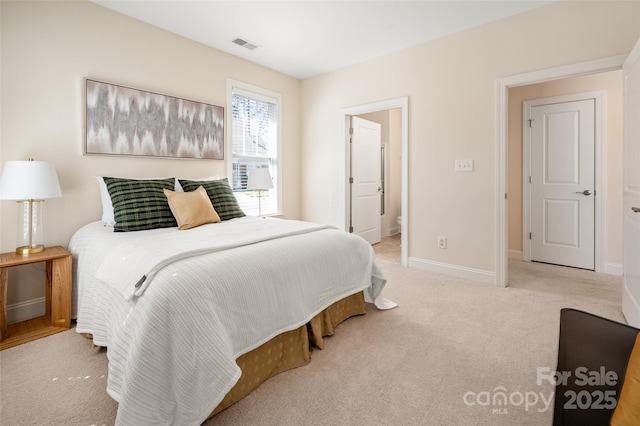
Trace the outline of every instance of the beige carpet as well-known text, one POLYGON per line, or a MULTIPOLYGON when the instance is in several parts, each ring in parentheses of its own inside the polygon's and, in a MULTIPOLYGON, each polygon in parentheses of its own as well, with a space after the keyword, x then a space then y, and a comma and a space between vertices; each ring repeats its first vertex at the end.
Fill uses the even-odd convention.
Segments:
MULTIPOLYGON (((336 335, 326 340, 326 349, 314 351, 312 361, 308 366, 287 372, 271 379, 247 397, 206 423, 210 425, 544 425, 551 424, 552 404, 546 409, 542 398, 549 401, 553 389, 549 383, 537 384, 537 367, 555 369, 558 332, 559 311, 563 307, 574 307, 620 321, 621 278, 557 266, 510 262, 510 288, 502 289, 416 270, 402 268, 397 261, 398 252, 380 245, 377 250, 381 267, 389 279, 384 295, 400 304, 398 308, 384 312, 369 308, 367 315, 350 319, 337 328, 336 335), (504 391, 510 399, 507 405, 492 404, 492 395, 504 391)), ((89 341, 72 330, 0 352, 0 425, 112 425, 117 406, 105 392, 107 368, 105 350, 89 347, 89 341)))

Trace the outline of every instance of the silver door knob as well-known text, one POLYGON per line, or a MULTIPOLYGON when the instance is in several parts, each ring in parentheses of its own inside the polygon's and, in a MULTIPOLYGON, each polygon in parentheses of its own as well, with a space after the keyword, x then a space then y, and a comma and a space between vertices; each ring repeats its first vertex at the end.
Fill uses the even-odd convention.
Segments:
POLYGON ((640 207, 631 207, 632 211, 635 213, 640 213, 640 207))
POLYGON ((589 189, 582 191, 575 192, 578 194, 581 194, 587 196, 591 195, 592 194, 591 190, 587 190, 589 189))

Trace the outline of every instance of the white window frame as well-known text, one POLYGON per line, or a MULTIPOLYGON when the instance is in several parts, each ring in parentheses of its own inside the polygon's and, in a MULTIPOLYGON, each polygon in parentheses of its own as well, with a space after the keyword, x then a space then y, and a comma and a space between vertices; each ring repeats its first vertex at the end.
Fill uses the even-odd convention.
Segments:
POLYGON ((277 106, 277 132, 276 155, 272 159, 272 166, 276 171, 272 177, 274 181, 274 188, 276 191, 276 212, 267 216, 277 216, 282 215, 282 166, 281 162, 282 150, 282 96, 278 93, 250 84, 228 78, 226 90, 227 99, 226 103, 227 105, 226 112, 227 131, 225 147, 227 155, 227 174, 230 185, 233 185, 233 157, 232 142, 233 138, 232 109, 232 98, 234 93, 246 95, 271 102, 275 102, 277 106))

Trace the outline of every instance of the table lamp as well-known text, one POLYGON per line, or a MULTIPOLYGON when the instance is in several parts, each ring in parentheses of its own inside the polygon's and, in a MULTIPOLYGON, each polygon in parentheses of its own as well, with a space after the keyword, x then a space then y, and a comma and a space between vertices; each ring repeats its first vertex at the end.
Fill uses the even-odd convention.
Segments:
POLYGON ((261 216, 261 191, 273 188, 273 182, 271 176, 267 167, 258 168, 250 169, 248 175, 247 190, 258 190, 259 210, 259 216, 261 216))
POLYGON ((58 198, 62 196, 54 164, 30 159, 26 161, 6 161, 0 182, 0 200, 15 200, 22 205, 22 211, 18 216, 18 246, 15 253, 22 255, 27 255, 44 251, 42 221, 42 203, 49 198, 58 198))

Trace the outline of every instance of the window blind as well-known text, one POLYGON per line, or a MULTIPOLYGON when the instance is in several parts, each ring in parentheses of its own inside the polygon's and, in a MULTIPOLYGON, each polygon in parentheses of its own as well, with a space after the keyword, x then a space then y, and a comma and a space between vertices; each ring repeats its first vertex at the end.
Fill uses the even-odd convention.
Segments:
POLYGON ((232 96, 232 121, 231 125, 232 141, 232 187, 240 206, 247 215, 258 215, 260 209, 262 215, 276 214, 278 210, 277 200, 278 178, 277 155, 278 139, 278 100, 234 88, 232 96), (258 190, 247 190, 247 184, 249 169, 267 167, 273 180, 273 188, 260 191, 260 199, 258 190))

